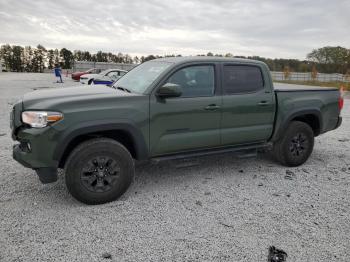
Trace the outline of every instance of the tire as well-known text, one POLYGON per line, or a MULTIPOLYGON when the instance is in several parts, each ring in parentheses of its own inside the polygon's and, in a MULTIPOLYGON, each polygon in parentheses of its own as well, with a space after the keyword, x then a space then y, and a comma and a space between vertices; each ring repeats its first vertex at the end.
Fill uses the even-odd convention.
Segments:
POLYGON ((82 143, 73 150, 67 160, 65 167, 65 179, 68 190, 73 197, 86 204, 101 204, 113 201, 119 198, 129 187, 133 180, 135 170, 133 158, 128 150, 123 145, 112 139, 104 138, 95 138, 82 143))
POLYGON ((283 165, 293 167, 298 166, 306 162, 313 150, 314 142, 314 134, 312 128, 307 124, 303 122, 297 121, 292 121, 287 128, 285 133, 283 137, 274 144, 273 150, 273 154, 276 159, 283 165))
POLYGON ((88 85, 91 85, 92 84, 94 79, 91 79, 88 81, 88 85))

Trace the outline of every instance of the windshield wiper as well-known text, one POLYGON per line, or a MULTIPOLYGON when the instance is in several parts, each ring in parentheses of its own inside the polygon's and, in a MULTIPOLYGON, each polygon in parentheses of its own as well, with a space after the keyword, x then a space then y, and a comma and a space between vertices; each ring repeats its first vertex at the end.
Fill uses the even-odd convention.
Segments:
POLYGON ((119 90, 125 91, 126 92, 131 93, 131 91, 129 89, 119 86, 115 87, 113 87, 119 90))

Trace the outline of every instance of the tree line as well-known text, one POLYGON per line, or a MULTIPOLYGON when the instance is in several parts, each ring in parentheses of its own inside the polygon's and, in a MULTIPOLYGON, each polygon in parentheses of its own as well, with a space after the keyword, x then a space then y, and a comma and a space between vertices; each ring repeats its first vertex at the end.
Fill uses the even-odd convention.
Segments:
MULTIPOLYGON (((9 71, 20 72, 43 72, 44 69, 53 69, 57 63, 64 69, 69 69, 73 67, 74 61, 107 62, 137 64, 154 59, 163 57, 158 55, 138 56, 133 57, 127 54, 106 52, 99 51, 96 53, 91 53, 87 51, 76 50, 72 51, 66 48, 58 49, 47 49, 43 46, 39 44, 37 47, 13 45, 6 44, 0 46, 0 59, 2 60, 3 68, 9 71)), ((308 53, 305 60, 291 59, 274 59, 257 56, 244 56, 234 55, 230 53, 224 54, 214 54, 210 52, 206 54, 198 54, 198 56, 208 56, 231 57, 253 59, 261 61, 267 64, 271 71, 283 71, 287 70, 293 72, 312 72, 316 70, 321 73, 333 73, 350 74, 350 49, 338 46, 336 47, 327 46, 317 49, 315 49, 308 53)), ((164 57, 173 56, 182 56, 180 55, 168 55, 164 57)))

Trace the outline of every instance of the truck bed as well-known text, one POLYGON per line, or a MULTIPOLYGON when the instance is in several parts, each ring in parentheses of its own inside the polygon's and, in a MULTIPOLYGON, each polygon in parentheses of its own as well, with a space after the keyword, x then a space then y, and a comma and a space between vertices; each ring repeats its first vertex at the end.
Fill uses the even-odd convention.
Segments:
POLYGON ((339 90, 335 87, 324 87, 318 86, 300 85, 294 84, 278 83, 274 83, 274 90, 278 92, 284 92, 303 91, 332 91, 339 90))
POLYGON ((291 118, 293 118, 293 115, 301 111, 305 114, 313 115, 317 115, 319 123, 319 134, 332 130, 336 127, 339 120, 339 107, 338 103, 340 94, 338 89, 334 88, 315 86, 310 86, 278 83, 274 83, 274 87, 277 104, 276 124, 275 128, 278 130, 283 129, 282 122, 291 118))

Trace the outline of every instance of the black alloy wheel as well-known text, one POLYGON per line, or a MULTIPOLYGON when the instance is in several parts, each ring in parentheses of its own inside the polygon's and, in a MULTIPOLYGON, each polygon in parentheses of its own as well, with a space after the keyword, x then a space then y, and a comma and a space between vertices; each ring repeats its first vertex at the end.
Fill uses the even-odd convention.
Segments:
POLYGON ((82 202, 88 204, 101 204, 116 200, 128 189, 133 180, 135 170, 134 167, 134 161, 129 151, 121 143, 109 138, 94 138, 78 145, 70 154, 65 165, 65 179, 68 190, 74 198, 82 202))
POLYGON ((112 189, 117 180, 120 170, 119 164, 113 158, 106 156, 101 156, 97 157, 93 157, 88 160, 86 166, 82 170, 80 177, 82 184, 89 190, 93 192, 106 192, 112 189))
POLYGON ((280 139, 275 142, 273 148, 273 154, 276 159, 283 165, 288 166, 298 166, 302 164, 307 161, 313 150, 314 142, 314 132, 311 127, 307 123, 299 121, 292 121, 287 127, 285 132, 280 139))
POLYGON ((290 151, 294 157, 300 157, 307 152, 309 145, 308 140, 305 134, 301 133, 297 133, 292 139, 290 143, 290 151))

